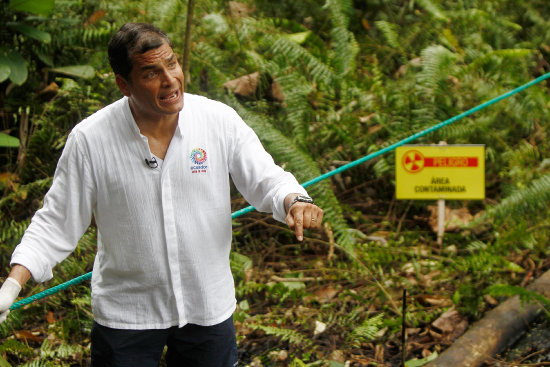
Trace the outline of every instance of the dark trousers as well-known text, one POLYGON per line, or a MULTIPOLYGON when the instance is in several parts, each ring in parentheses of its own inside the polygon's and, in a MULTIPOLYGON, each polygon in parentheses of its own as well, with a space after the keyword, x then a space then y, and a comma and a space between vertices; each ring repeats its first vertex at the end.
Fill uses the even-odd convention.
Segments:
POLYGON ((159 366, 164 347, 167 346, 166 360, 168 367, 237 367, 238 361, 235 331, 232 316, 220 324, 206 327, 192 324, 188 324, 180 328, 176 326, 166 329, 130 330, 108 328, 94 322, 91 334, 91 353, 92 367, 155 367, 159 366))

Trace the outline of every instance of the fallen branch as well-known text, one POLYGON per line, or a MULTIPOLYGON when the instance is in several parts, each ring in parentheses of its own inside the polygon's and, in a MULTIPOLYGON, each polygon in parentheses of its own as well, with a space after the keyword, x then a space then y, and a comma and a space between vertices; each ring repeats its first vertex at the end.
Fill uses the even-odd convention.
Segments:
MULTIPOLYGON (((434 361, 429 363, 425 367, 445 367, 450 366, 473 367, 481 366, 484 362, 512 345, 523 335, 529 324, 535 320, 542 310, 542 306, 536 303, 522 304, 518 295, 510 298, 494 309, 488 312, 485 317, 473 325, 471 329, 463 335, 434 361)), ((548 297, 550 296, 550 271, 548 271, 527 288, 548 297)))

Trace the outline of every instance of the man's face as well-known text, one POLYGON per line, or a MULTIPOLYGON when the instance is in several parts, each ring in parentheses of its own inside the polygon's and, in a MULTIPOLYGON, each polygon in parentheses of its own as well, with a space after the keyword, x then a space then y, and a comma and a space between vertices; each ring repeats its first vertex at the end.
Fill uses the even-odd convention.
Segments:
POLYGON ((172 49, 168 44, 164 43, 159 47, 140 54, 133 54, 133 66, 128 81, 118 74, 116 78, 117 84, 123 93, 129 98, 134 116, 138 121, 142 119, 157 121, 170 115, 178 114, 183 107, 184 77, 182 70, 172 49))

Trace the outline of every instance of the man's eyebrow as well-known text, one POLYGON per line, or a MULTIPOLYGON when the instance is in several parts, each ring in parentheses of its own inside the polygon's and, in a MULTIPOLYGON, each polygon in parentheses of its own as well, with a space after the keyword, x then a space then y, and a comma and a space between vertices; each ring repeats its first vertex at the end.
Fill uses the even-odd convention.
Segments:
MULTIPOLYGON (((157 63, 155 64, 144 65, 140 67, 140 70, 150 70, 158 68, 159 64, 157 63)), ((167 63, 171 62, 175 59, 176 55, 173 53, 167 58, 166 58, 164 62, 167 63)))
POLYGON ((144 65, 139 68, 142 70, 150 70, 158 68, 158 64, 150 64, 148 65, 144 65))

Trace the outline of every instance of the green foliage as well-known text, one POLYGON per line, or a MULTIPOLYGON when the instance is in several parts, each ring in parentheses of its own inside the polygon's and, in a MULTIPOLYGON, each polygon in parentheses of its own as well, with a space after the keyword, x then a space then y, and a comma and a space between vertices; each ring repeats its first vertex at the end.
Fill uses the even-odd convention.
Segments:
POLYGON ((500 297, 504 296, 508 297, 518 295, 522 304, 536 303, 542 305, 547 315, 550 316, 550 300, 543 295, 534 291, 530 291, 522 287, 517 286, 513 286, 506 284, 494 284, 486 289, 486 293, 496 297, 500 297))
POLYGON ((458 306, 458 310, 463 314, 473 319, 478 319, 481 315, 484 309, 484 304, 482 291, 473 283, 463 283, 458 286, 454 293, 452 298, 454 303, 458 306))
MULTIPOLYGON (((422 0, 406 2, 397 0, 360 2, 347 0, 245 1, 251 12, 245 17, 230 14, 227 1, 205 0, 196 1, 189 91, 231 104, 254 130, 277 162, 303 182, 389 145, 499 95, 549 71, 550 5, 547 1, 450 1, 422 0), (262 92, 245 99, 224 89, 224 82, 258 71, 264 88, 276 81, 285 98, 281 102, 262 92)), ((269 232, 262 225, 241 221, 233 239, 237 249, 230 258, 236 282, 239 311, 234 320, 284 343, 292 353, 287 362, 300 367, 313 358, 325 359, 320 349, 328 346, 363 347, 345 353, 373 355, 370 344, 377 333, 389 346, 396 342, 399 326, 393 317, 383 321, 383 314, 396 313, 393 291, 407 286, 415 300, 406 316, 412 326, 426 328, 443 309, 416 301, 426 294, 450 294, 459 311, 472 319, 480 318, 487 307, 483 295, 507 296, 514 294, 545 303, 515 286, 531 271, 546 271, 543 259, 548 257, 550 146, 546 127, 550 117, 548 84, 542 83, 421 139, 417 143, 485 144, 487 201, 447 204, 485 213, 467 227, 446 235, 443 248, 436 247, 423 202, 405 203, 394 200, 394 159, 390 154, 307 188, 326 212, 327 234, 312 232, 299 248, 285 231, 269 232), (298 325, 309 325, 319 313, 328 325, 326 332, 312 339, 298 325), (317 276, 314 282, 269 282, 271 274, 317 276), (335 298, 326 301, 316 293, 328 285, 347 289, 335 298)), ((46 192, 68 132, 79 121, 120 96, 106 61, 105 48, 110 35, 126 21, 151 21, 168 32, 177 53, 182 53, 187 2, 147 0, 114 2, 42 1, 39 8, 24 7, 37 2, 12 0, 1 5, 3 25, 0 58, 0 147, 1 165, 0 234, 1 268, 8 269, 9 257, 46 192), (45 88, 53 82, 59 89, 49 95, 45 88)), ((88 352, 79 342, 88 337, 92 319, 88 284, 84 284, 32 305, 23 312, 13 312, 0 329, 4 337, 23 326, 40 324, 47 309, 63 312, 50 329, 63 343, 43 344, 41 353, 52 361, 35 359, 15 346, 4 355, 25 360, 29 366, 69 365, 69 353, 85 356, 88 352)), ((80 242, 75 254, 56 267, 52 286, 92 270, 97 234, 92 227, 80 242)), ((242 347, 261 355, 265 352, 243 342, 242 347)), ((26 291, 34 293, 47 287, 38 285, 26 291)), ((2 345, 10 345, 14 339, 4 339, 2 345)), ((243 201, 235 194, 236 208, 243 201)))
POLYGON ((515 192, 511 195, 507 197, 500 203, 490 208, 485 215, 493 220, 502 221, 519 220, 533 214, 539 214, 547 211, 550 198, 550 174, 547 174, 535 180, 526 187, 515 192))
POLYGON ((29 357, 34 355, 33 349, 27 345, 15 339, 6 339, 0 346, 0 354, 5 355, 3 354, 8 353, 14 355, 20 358, 29 357))
POLYGON ((19 147, 20 143, 19 139, 16 138, 8 135, 4 133, 0 133, 0 147, 19 147))
POLYGON ((83 347, 78 345, 68 345, 63 343, 59 345, 53 345, 46 339, 42 344, 40 354, 41 359, 65 358, 71 355, 80 355, 83 351, 83 347))
POLYGON ((351 344, 356 347, 360 347, 362 343, 372 341, 383 326, 383 320, 384 314, 380 313, 372 317, 368 317, 363 321, 361 325, 353 329, 348 339, 351 344))
POLYGON ((41 1, 31 0, 9 0, 9 8, 14 11, 27 12, 40 15, 49 15, 52 10, 54 6, 55 0, 45 0, 41 1))
POLYGON ((257 324, 251 324, 250 326, 254 329, 260 330, 264 331, 267 335, 273 336, 280 339, 283 342, 287 342, 296 346, 301 347, 305 347, 311 344, 311 340, 304 335, 296 331, 291 329, 287 329, 273 326, 268 326, 257 324))

